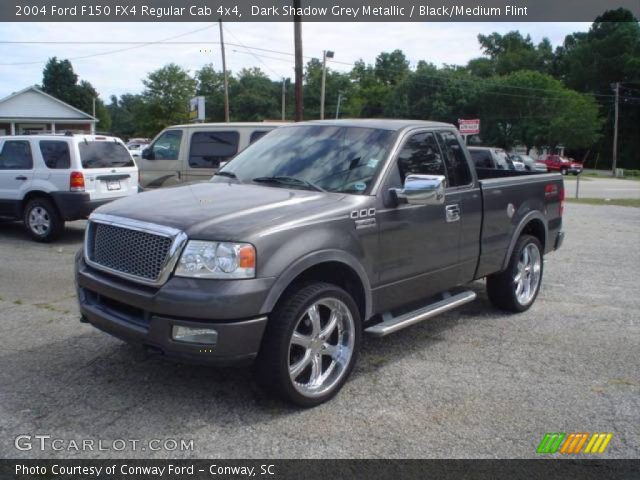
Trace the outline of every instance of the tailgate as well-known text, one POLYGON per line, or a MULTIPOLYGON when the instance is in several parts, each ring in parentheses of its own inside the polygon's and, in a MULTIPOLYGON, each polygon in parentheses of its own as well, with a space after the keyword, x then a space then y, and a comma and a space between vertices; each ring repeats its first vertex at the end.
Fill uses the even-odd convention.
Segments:
POLYGON ((114 168, 96 169, 84 170, 87 180, 85 188, 90 195, 91 200, 97 200, 115 198, 126 196, 138 193, 138 171, 136 167, 124 167, 120 168, 114 168))

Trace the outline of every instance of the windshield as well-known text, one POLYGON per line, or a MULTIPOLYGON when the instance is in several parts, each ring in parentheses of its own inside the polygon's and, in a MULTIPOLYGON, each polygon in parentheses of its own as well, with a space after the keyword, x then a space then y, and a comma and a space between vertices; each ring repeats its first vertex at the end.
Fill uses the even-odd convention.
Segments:
POLYGON ((127 149, 121 143, 110 141, 83 141, 78 144, 80 156, 83 168, 87 169, 92 168, 129 167, 133 167, 134 163, 127 149))
POLYGON ((242 182, 253 182, 278 187, 312 189, 355 194, 367 194, 390 149, 395 132, 387 130, 367 128, 318 125, 306 125, 302 126, 282 127, 271 132, 239 154, 219 171, 213 181, 229 181, 230 177, 242 182))

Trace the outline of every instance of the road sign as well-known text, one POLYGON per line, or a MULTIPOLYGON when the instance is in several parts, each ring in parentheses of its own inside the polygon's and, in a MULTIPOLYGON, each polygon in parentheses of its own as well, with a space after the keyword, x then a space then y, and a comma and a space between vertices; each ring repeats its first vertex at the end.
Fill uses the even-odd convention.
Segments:
POLYGON ((192 121, 199 121, 201 122, 205 120, 205 97, 201 96, 191 98, 189 106, 189 119, 192 121))
POLYGON ((464 120, 460 118, 458 121, 460 134, 465 135, 474 135, 480 133, 480 119, 468 119, 464 120))

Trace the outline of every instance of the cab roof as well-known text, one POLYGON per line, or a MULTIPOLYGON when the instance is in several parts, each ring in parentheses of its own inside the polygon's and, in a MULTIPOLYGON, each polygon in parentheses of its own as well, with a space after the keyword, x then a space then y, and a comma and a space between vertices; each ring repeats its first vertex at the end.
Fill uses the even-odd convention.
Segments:
POLYGON ((380 129, 395 131, 411 128, 421 127, 426 128, 456 128, 451 124, 440 122, 405 119, 341 119, 339 120, 319 120, 300 122, 303 124, 309 124, 326 125, 348 127, 358 127, 380 129))

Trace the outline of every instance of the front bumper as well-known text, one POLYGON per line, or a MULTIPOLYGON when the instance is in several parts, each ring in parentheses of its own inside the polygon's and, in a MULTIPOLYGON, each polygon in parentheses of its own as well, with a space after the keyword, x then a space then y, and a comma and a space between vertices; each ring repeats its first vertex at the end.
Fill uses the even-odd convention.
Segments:
POLYGON ((225 364, 249 361, 257 356, 268 317, 260 309, 273 282, 269 279, 224 281, 180 278, 174 277, 159 289, 141 286, 95 270, 87 266, 80 251, 76 258, 76 279, 80 312, 83 320, 101 330, 130 343, 138 344, 173 358, 204 364, 225 364), (195 328, 216 329, 218 342, 214 345, 181 342, 172 339, 172 330, 174 325, 195 328))

